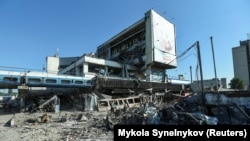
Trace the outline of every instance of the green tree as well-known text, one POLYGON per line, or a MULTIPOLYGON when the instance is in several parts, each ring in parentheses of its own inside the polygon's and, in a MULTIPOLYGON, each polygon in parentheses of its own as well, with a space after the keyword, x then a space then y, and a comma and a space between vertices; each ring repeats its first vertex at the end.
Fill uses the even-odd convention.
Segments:
POLYGON ((241 79, 236 77, 232 79, 231 78, 230 85, 231 89, 244 89, 244 81, 241 79))

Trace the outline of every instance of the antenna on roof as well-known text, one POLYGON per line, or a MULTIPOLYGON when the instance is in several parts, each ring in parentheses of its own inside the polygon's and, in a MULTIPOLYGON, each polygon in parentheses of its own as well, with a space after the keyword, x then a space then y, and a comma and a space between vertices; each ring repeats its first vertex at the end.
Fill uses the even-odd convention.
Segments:
POLYGON ((57 56, 59 56, 59 48, 57 48, 57 56))
POLYGON ((59 55, 59 48, 57 48, 56 50, 56 54, 55 52, 54 57, 58 57, 59 55))

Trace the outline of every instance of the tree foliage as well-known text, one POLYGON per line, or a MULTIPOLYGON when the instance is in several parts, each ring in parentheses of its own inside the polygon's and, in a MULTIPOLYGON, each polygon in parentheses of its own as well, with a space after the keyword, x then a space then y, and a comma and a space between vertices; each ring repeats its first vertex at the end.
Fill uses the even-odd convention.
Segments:
POLYGON ((244 89, 244 81, 242 79, 238 78, 234 77, 236 78, 231 79, 231 81, 230 85, 231 89, 244 89))

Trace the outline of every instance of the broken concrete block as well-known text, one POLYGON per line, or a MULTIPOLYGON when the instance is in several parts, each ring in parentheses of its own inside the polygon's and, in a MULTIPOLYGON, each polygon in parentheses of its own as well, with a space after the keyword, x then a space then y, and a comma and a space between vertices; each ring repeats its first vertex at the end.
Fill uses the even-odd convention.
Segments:
POLYGON ((16 118, 14 116, 10 121, 10 126, 13 127, 16 125, 16 118))
POLYGON ((86 116, 82 114, 80 114, 78 118, 80 122, 81 121, 88 121, 88 120, 87 116, 86 116))

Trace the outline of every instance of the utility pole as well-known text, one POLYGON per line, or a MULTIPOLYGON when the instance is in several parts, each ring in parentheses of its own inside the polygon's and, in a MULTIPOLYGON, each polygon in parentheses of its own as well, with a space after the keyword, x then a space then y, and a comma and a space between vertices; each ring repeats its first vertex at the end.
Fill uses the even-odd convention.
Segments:
POLYGON ((216 82, 216 90, 218 93, 218 84, 216 70, 215 59, 214 54, 213 41, 212 35, 210 38, 211 42, 212 52, 213 57, 214 69, 215 76, 216 82))
POLYGON ((205 96, 204 98, 204 93, 203 78, 202 68, 201 59, 200 50, 199 41, 197 41, 196 44, 198 57, 198 61, 200 69, 201 84, 201 89, 202 103, 204 106, 205 96))
POLYGON ((191 83, 192 85, 192 66, 190 66, 190 71, 191 83))

